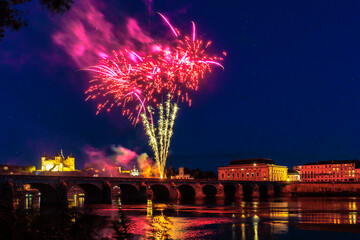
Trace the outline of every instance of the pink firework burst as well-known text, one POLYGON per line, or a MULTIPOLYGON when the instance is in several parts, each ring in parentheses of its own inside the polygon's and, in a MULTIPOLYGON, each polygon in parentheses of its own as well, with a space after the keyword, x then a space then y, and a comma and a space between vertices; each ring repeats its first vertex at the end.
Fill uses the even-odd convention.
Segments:
POLYGON ((223 59, 216 56, 209 57, 206 53, 206 49, 210 46, 211 41, 206 42, 196 37, 196 32, 195 23, 192 22, 193 31, 191 37, 186 35, 182 36, 178 30, 172 26, 168 19, 163 14, 159 14, 169 26, 175 37, 175 39, 166 45, 156 43, 145 46, 146 54, 143 56, 127 49, 120 51, 114 51, 112 57, 103 59, 99 65, 89 67, 85 70, 91 71, 96 73, 89 89, 85 92, 88 96, 87 99, 97 99, 102 103, 98 103, 97 114, 103 109, 109 111, 114 106, 119 106, 123 108, 123 114, 128 116, 133 123, 137 123, 141 111, 146 112, 146 106, 157 106, 162 100, 164 95, 170 94, 172 99, 176 99, 176 101, 187 102, 191 106, 191 100, 189 96, 189 92, 198 90, 200 80, 203 79, 206 72, 211 72, 211 65, 223 67, 220 63, 223 59))

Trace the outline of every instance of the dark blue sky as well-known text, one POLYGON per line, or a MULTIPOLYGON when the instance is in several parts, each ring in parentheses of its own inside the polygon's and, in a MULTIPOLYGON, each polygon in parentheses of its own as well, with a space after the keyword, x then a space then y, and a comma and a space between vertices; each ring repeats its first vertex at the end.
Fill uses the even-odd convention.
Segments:
MULTIPOLYGON (((210 51, 220 54, 224 50, 229 53, 224 62, 225 71, 216 69, 208 76, 194 97, 192 107, 182 106, 176 122, 170 155, 174 166, 200 167, 205 170, 215 170, 219 166, 227 165, 232 159, 262 157, 274 159, 277 164, 292 166, 310 161, 336 159, 358 159, 360 155, 360 102, 359 97, 360 81, 360 1, 354 1, 234 1, 161 1, 153 0, 153 10, 164 13, 183 31, 190 29, 190 21, 194 20, 202 37, 214 41, 210 51)), ((28 10, 29 26, 18 32, 7 32, 4 40, 0 44, 0 146, 0 162, 16 164, 39 164, 42 153, 55 154, 61 147, 66 154, 74 152, 78 169, 86 162, 85 147, 90 146, 100 149, 105 149, 114 144, 123 146, 139 153, 146 152, 151 153, 141 126, 134 127, 114 109, 111 113, 102 113, 96 116, 96 103, 84 101, 89 78, 58 45, 52 41, 52 35, 59 29, 59 21, 67 22, 66 15, 52 17, 34 1, 24 7, 28 10)), ((98 8, 115 25, 116 16, 136 18, 145 29, 149 20, 145 1, 107 1, 98 8)), ((151 26, 161 25, 161 20, 153 13, 151 26)))

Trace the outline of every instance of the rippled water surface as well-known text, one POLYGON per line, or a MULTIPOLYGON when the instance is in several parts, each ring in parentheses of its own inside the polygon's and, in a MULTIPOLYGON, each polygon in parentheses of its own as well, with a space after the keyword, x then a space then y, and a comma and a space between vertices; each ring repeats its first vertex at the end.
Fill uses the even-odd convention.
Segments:
MULTIPOLYGON (((360 239, 360 219, 359 215, 360 199, 356 198, 299 198, 295 199, 284 199, 261 201, 241 201, 207 200, 195 202, 179 202, 171 204, 153 203, 149 200, 147 204, 131 205, 121 204, 121 209, 130 221, 130 232, 134 234, 134 239, 252 239, 305 239, 309 240, 322 238, 331 239, 360 239)), ((117 204, 111 205, 95 205, 91 206, 95 214, 107 216, 111 219, 116 219, 118 212, 117 204)), ((110 234, 111 229, 105 229, 101 234, 105 236, 110 234)))
MULTIPOLYGON (((240 239, 244 240, 271 239, 299 239, 303 240, 340 239, 360 239, 360 198, 288 198, 244 201, 240 200, 208 199, 193 201, 180 201, 172 203, 154 203, 150 200, 142 204, 122 204, 120 199, 114 200, 113 204, 103 205, 84 205, 84 197, 80 196, 77 200, 74 208, 74 203, 68 208, 88 212, 99 217, 101 222, 95 222, 96 230, 94 230, 97 239, 116 237, 114 225, 121 226, 122 222, 126 222, 126 230, 136 239, 240 239)), ((39 206, 40 198, 27 194, 24 201, 16 200, 19 207, 23 206, 26 211, 33 211, 30 209, 37 209, 38 215, 50 214, 50 219, 54 219, 51 215, 53 211, 39 206)), ((75 225, 70 222, 69 226, 75 225)))

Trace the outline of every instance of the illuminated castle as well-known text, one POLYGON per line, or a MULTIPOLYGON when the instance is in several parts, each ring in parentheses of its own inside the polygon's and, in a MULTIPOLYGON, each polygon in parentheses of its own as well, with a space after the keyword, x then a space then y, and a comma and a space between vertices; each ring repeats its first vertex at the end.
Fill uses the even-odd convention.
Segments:
POLYGON ((61 149, 61 154, 57 153, 55 157, 49 156, 44 153, 44 156, 40 159, 42 160, 42 164, 41 171, 48 171, 52 172, 63 171, 75 171, 75 159, 73 155, 71 154, 66 158, 64 157, 63 152, 61 149))

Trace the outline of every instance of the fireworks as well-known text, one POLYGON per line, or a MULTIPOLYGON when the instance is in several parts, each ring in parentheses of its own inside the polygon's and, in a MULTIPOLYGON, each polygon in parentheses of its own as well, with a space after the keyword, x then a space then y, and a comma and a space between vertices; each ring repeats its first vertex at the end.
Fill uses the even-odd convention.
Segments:
POLYGON ((124 108, 123 114, 130 115, 130 119, 132 117, 132 113, 130 113, 130 108, 125 108, 135 100, 139 101, 141 107, 143 107, 143 101, 140 96, 141 96, 140 84, 133 80, 137 78, 137 70, 132 67, 131 60, 126 56, 133 53, 123 52, 114 52, 114 57, 110 59, 104 59, 100 65, 88 67, 84 70, 95 72, 99 75, 94 79, 90 81, 91 85, 89 89, 84 93, 89 95, 86 100, 90 99, 101 98, 106 100, 102 103, 99 103, 97 107, 97 115, 104 107, 109 111, 114 105, 121 106, 124 108), (111 96, 112 100, 107 99, 107 96, 111 96))
POLYGON ((149 145, 152 147, 161 178, 163 176, 175 119, 179 102, 187 102, 190 107, 192 102, 189 93, 198 90, 200 80, 204 78, 205 72, 211 72, 211 65, 223 66, 218 62, 224 59, 220 57, 209 57, 206 53, 206 49, 211 43, 196 38, 196 25, 192 21, 192 36, 182 36, 178 30, 174 28, 165 16, 159 13, 170 28, 176 39, 167 44, 156 43, 144 46, 144 51, 140 54, 130 50, 114 51, 112 57, 104 58, 99 65, 89 67, 85 69, 96 73, 95 77, 91 82, 90 88, 86 91, 87 99, 97 99, 101 102, 97 108, 97 114, 103 109, 109 110, 115 106, 122 107, 123 115, 127 115, 130 121, 135 124, 139 122, 141 117, 146 133, 149 138, 149 145), (157 109, 158 116, 156 129, 154 122, 155 109, 157 109), (166 96, 167 100, 164 105, 162 99, 166 96))
MULTIPOLYGON (((164 171, 168 154, 168 148, 169 150, 171 136, 173 135, 173 127, 176 116, 178 109, 177 103, 171 104, 171 95, 169 94, 167 100, 165 104, 165 111, 162 103, 161 102, 158 108, 159 112, 159 118, 158 120, 157 133, 154 125, 151 121, 151 117, 148 117, 145 113, 141 114, 143 124, 145 128, 146 133, 149 137, 149 143, 152 148, 158 168, 160 174, 160 178, 163 178, 164 171)), ((147 111, 152 112, 150 106, 147 111)))

